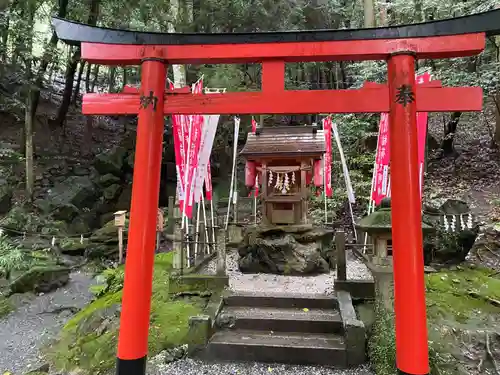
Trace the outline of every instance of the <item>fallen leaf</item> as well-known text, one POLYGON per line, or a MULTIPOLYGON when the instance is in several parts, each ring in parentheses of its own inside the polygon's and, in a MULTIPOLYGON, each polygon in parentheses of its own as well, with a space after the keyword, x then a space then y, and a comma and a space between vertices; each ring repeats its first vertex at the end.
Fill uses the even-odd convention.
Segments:
POLYGON ((305 312, 309 312, 309 309, 308 308, 304 308, 303 311, 305 312))

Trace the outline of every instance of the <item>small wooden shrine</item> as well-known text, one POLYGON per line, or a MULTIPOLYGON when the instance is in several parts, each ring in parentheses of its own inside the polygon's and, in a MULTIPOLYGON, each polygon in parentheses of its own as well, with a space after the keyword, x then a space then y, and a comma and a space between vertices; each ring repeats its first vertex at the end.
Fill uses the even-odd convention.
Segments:
POLYGON ((264 224, 282 225, 287 224, 307 224, 307 218, 309 190, 307 186, 314 178, 315 185, 322 185, 322 157, 325 152, 325 140, 323 130, 319 130, 317 126, 312 126, 289 126, 257 128, 256 132, 248 134, 247 141, 241 153, 246 160, 245 182, 248 187, 253 187, 257 182, 260 187, 262 219, 264 224))

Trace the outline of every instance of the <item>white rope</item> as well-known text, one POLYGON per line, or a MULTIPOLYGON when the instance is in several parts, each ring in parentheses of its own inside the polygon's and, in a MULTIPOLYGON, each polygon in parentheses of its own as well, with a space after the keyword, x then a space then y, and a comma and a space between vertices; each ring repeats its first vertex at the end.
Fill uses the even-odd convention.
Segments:
POLYGON ((240 119, 237 117, 234 118, 235 123, 233 147, 233 162, 231 180, 230 187, 230 191, 226 217, 225 226, 226 231, 228 227, 229 217, 230 213, 231 203, 233 203, 234 195, 234 186, 236 171, 237 146, 239 131, 240 119))
POLYGON ((210 199, 211 220, 212 230, 212 240, 214 248, 215 250, 215 241, 216 243, 215 230, 214 214, 213 203, 213 197, 211 201, 210 199))
POLYGON ((200 235, 199 231, 200 217, 200 210, 201 208, 199 202, 197 205, 196 228, 195 229, 195 238, 194 255, 194 259, 197 259, 198 253, 198 246, 200 235))

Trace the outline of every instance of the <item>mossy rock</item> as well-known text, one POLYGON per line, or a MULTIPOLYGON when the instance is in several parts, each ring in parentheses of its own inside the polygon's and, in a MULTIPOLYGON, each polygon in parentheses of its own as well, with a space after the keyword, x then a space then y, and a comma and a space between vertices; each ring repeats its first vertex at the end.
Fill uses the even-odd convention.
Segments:
POLYGON ((113 175, 114 174, 109 173, 102 176, 100 176, 99 181, 98 180, 99 185, 105 188, 110 186, 114 184, 116 184, 120 182, 120 178, 113 175))
POLYGON ((11 293, 41 292, 45 293, 51 291, 67 284, 69 280, 69 275, 70 271, 69 268, 56 266, 50 267, 35 267, 25 272, 10 283, 10 289, 11 293))
POLYGON ((53 217, 58 220, 61 220, 69 222, 73 220, 79 213, 80 212, 77 207, 72 204, 68 203, 63 203, 55 208, 52 212, 52 217, 53 217))
POLYGON ((0 296, 0 319, 7 316, 7 315, 14 310, 14 306, 12 304, 9 300, 10 299, 0 296))
MULTIPOLYGON (((78 313, 65 325, 56 342, 44 349, 46 356, 57 369, 66 372, 78 369, 84 374, 106 373, 115 366, 119 319, 122 291, 112 291, 97 299, 78 313)), ((188 337, 190 317, 202 314, 207 301, 201 298, 197 298, 173 300, 170 296, 169 290, 170 273, 172 269, 173 253, 162 253, 155 256, 149 341, 149 356, 152 357, 164 350, 178 347, 184 344, 188 337)))
POLYGON ((113 184, 104 189, 103 194, 104 198, 107 200, 113 200, 118 197, 118 196, 121 192, 122 189, 120 185, 118 184, 113 184))
POLYGON ((99 173, 103 175, 112 174, 119 177, 122 173, 122 169, 124 165, 124 161, 127 155, 127 151, 124 147, 117 146, 110 150, 97 155, 94 162, 94 166, 99 173))
POLYGON ((3 185, 1 186, 0 187, 0 214, 5 214, 9 212, 10 211, 12 207, 13 189, 7 185, 3 185))
MULTIPOLYGON (((114 221, 109 221, 101 228, 95 231, 90 237, 90 241, 94 242, 110 244, 118 244, 118 233, 117 229, 114 224, 114 221)), ((127 235, 124 233, 124 237, 127 235)))
POLYGON ((81 243, 79 239, 71 238, 66 238, 61 241, 60 248, 62 253, 65 254, 70 255, 81 256, 85 254, 85 252, 89 246, 89 244, 88 240, 85 240, 81 243))

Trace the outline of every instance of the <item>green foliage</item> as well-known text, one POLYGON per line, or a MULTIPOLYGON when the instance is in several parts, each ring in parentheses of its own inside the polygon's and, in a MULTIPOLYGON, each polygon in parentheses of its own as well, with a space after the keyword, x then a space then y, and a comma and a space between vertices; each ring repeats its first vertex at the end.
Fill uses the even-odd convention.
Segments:
POLYGON ((8 299, 0 295, 0 319, 6 316, 12 311, 13 311, 14 307, 8 299))
POLYGON ((368 346, 368 353, 372 367, 373 367, 377 375, 397 375, 396 362, 395 331, 394 326, 394 315, 378 305, 376 307, 376 319, 372 328, 372 334, 368 346))
POLYGON ((26 234, 32 233, 51 234, 57 233, 60 236, 68 231, 66 222, 54 220, 49 217, 40 214, 36 214, 27 207, 18 205, 12 208, 6 216, 2 218, 1 223, 4 227, 12 229, 20 232, 19 235, 26 231, 26 234))
POLYGON ((0 234, 0 274, 5 276, 8 279, 12 271, 25 270, 31 266, 33 262, 31 257, 24 251, 20 247, 13 244, 5 234, 0 234))
MULTIPOLYGON (((102 288, 97 292, 98 298, 74 316, 65 326, 56 342, 45 350, 50 361, 59 369, 66 371, 79 368, 86 374, 99 374, 108 372, 115 364, 118 329, 118 318, 110 313, 114 306, 121 304, 123 280, 123 267, 106 270, 101 275, 102 288), (87 326, 104 326, 108 327, 102 333, 99 329, 88 331, 87 326)), ((188 322, 190 316, 201 314, 206 302, 200 298, 177 300, 172 300, 169 294, 169 281, 173 258, 173 253, 162 253, 155 256, 149 341, 149 355, 153 356, 164 349, 175 347, 183 344, 189 329, 188 322)))
POLYGON ((91 289, 92 293, 98 298, 110 293, 115 293, 123 289, 124 275, 124 265, 114 269, 108 269, 104 270, 98 278, 99 285, 92 286, 91 289))
MULTIPOLYGON (((368 354, 371 365, 377 375, 397 375, 398 373, 396 366, 395 321, 394 313, 386 310, 380 306, 376 306, 376 319, 374 323, 371 336, 368 345, 368 354)), ((451 375, 456 374, 455 368, 453 362, 451 362, 448 354, 442 350, 443 343, 439 342, 429 342, 429 353, 430 375, 451 375)))

